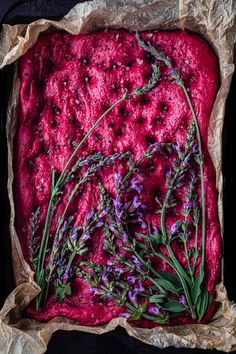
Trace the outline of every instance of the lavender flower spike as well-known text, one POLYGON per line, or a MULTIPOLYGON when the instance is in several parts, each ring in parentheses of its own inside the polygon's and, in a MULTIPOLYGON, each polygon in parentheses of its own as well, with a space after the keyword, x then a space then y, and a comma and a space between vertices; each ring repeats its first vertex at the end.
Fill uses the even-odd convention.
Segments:
POLYGON ((116 188, 119 189, 120 186, 122 182, 123 178, 122 179, 122 174, 120 173, 115 173, 114 176, 116 188))

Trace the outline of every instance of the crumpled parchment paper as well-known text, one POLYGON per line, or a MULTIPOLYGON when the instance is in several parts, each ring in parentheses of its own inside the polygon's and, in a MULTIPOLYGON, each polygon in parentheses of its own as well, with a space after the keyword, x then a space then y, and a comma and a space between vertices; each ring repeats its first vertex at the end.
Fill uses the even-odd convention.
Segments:
MULTIPOLYGON (((236 2, 231 0, 101 0, 96 0, 76 5, 60 22, 41 19, 28 25, 4 26, 0 39, 0 68, 14 62, 30 48, 36 41, 41 32, 62 29, 72 34, 82 33, 88 33, 92 30, 107 28, 123 28, 131 30, 146 30, 159 29, 163 30, 182 29, 188 29, 200 34, 209 42, 218 55, 221 75, 221 85, 213 109, 209 127, 208 146, 210 154, 216 170, 216 186, 219 193, 218 206, 221 228, 223 236, 222 185, 222 174, 221 170, 222 160, 221 152, 222 148, 222 133, 226 98, 228 93, 234 68, 233 61, 233 46, 235 41, 236 27, 236 2)), ((17 288, 8 296, 0 313, 0 353, 21 354, 40 354, 45 352, 49 341, 53 333, 57 330, 76 330, 93 333, 100 334, 110 331, 119 325, 125 328, 130 335, 146 343, 162 348, 169 346, 195 348, 216 349, 228 352, 236 350, 236 305, 228 300, 226 291, 222 282, 216 287, 217 299, 220 303, 220 307, 209 325, 200 324, 158 327, 151 329, 136 328, 127 323, 124 318, 114 319, 106 326, 90 327, 82 326, 71 320, 61 317, 57 317, 45 324, 22 317, 22 311, 37 294, 40 290, 33 279, 33 273, 23 257, 19 241, 14 226, 14 206, 12 190, 13 172, 12 166, 13 150, 13 140, 17 119, 18 107, 19 80, 16 69, 11 98, 9 102, 7 115, 8 167, 8 188, 11 210, 10 230, 12 242, 12 252, 17 288)))

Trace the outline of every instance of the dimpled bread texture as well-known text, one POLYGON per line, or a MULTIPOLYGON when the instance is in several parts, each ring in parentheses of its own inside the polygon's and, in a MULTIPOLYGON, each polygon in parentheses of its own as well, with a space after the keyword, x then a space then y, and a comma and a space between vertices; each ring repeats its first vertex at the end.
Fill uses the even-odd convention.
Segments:
MULTIPOLYGON (((134 34, 123 30, 110 30, 87 34, 71 35, 64 32, 40 36, 36 43, 20 60, 19 69, 21 82, 19 122, 15 141, 14 160, 15 181, 14 188, 16 215, 16 227, 26 260, 29 261, 29 230, 31 213, 40 205, 39 236, 42 232, 51 190, 51 175, 53 169, 59 174, 77 145, 99 117, 106 111, 109 106, 122 97, 126 88, 130 93, 136 88, 147 83, 150 77, 152 58, 138 44, 134 34)), ((161 66, 162 80, 149 94, 135 97, 118 105, 98 126, 77 155, 86 156, 98 151, 106 155, 117 152, 132 151, 136 160, 140 158, 149 145, 155 142, 174 142, 185 143, 189 125, 193 118, 182 90, 167 77, 166 69, 161 66)), ((192 33, 177 31, 173 32, 143 32, 143 38, 151 41, 156 48, 161 50, 172 59, 174 66, 179 69, 184 80, 197 114, 203 140, 206 207, 206 283, 209 291, 213 296, 220 274, 221 242, 217 208, 217 193, 215 187, 215 172, 207 150, 208 128, 210 116, 219 83, 218 63, 214 53, 203 39, 192 33)), ((102 302, 94 301, 89 285, 84 283, 80 279, 76 279, 73 288, 73 294, 62 303, 55 303, 52 295, 42 312, 36 312, 33 305, 27 309, 27 314, 37 319, 44 321, 59 315, 73 319, 84 325, 101 325, 118 316, 124 309, 116 306, 114 301, 102 302)), ((154 225, 158 225, 160 221, 155 196, 166 192, 165 181, 165 173, 170 164, 170 160, 160 156, 145 161, 142 166, 145 176, 143 180, 144 188, 141 199, 147 206, 147 220, 154 225)), ((86 184, 70 207, 69 214, 76 213, 75 224, 81 225, 87 212, 99 204, 99 190, 96 182, 86 184)), ((120 161, 100 171, 99 175, 107 190, 114 195, 114 172, 127 173, 127 163, 120 161)), ((98 231, 92 238, 91 252, 87 258, 99 263, 107 262, 107 258, 103 248, 104 238, 103 231, 98 231)), ((52 226, 52 235, 55 230, 58 219, 64 208, 69 194, 73 187, 73 183, 67 187, 56 212, 52 226)), ((178 218, 181 208, 177 206, 176 210, 168 215, 167 227, 171 226, 178 218)), ((181 263, 186 266, 183 250, 177 242, 173 248, 181 263)), ((168 265, 157 259, 152 261, 156 268, 171 271, 168 265)), ((172 324, 191 323, 191 319, 186 315, 173 320, 172 324)), ((209 321, 217 306, 214 302, 205 318, 205 322, 209 321)), ((154 325, 146 321, 140 321, 138 325, 148 327, 154 325)), ((187 186, 177 197, 183 202, 187 186)))

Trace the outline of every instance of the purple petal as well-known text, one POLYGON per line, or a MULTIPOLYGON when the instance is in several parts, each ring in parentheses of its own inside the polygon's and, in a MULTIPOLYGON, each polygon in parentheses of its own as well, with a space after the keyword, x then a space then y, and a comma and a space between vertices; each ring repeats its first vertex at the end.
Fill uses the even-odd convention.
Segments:
POLYGON ((148 310, 149 314, 156 316, 160 316, 160 309, 155 306, 149 306, 148 310))
POLYGON ((172 224, 170 231, 172 235, 173 235, 179 232, 179 227, 177 223, 173 223, 175 224, 172 224))
POLYGON ((115 173, 114 176, 116 187, 119 188, 121 184, 123 179, 121 173, 115 173))
POLYGON ((138 307, 137 296, 137 295, 134 291, 134 293, 130 291, 128 291, 128 297, 131 303, 136 307, 138 307))
POLYGON ((140 201, 138 196, 136 196, 138 195, 134 196, 133 203, 133 205, 135 209, 139 208, 142 204, 141 201, 140 201))
POLYGON ((124 318, 128 318, 126 319, 130 318, 131 315, 129 313, 125 312, 126 313, 121 313, 120 312, 119 317, 124 318))
POLYGON ((97 229, 98 228, 104 225, 104 220, 99 220, 96 224, 97 229))
POLYGON ((89 220, 93 218, 93 217, 95 213, 93 208, 91 211, 86 214, 86 220, 89 220))
POLYGON ((127 233, 123 232, 122 235, 122 240, 126 243, 127 243, 129 239, 127 233))
POLYGON ((105 286, 108 287, 109 287, 109 282, 107 272, 103 272, 102 275, 102 280, 105 286))
POLYGON ((93 295, 103 295, 104 294, 103 290, 96 288, 91 288, 90 291, 93 295))
POLYGON ((118 266, 116 266, 114 270, 115 270, 115 272, 119 275, 123 274, 125 271, 125 270, 118 266))
POLYGON ((129 276, 128 275, 127 280, 130 284, 135 284, 135 283, 137 279, 135 276, 129 276))
POLYGON ((81 236, 80 240, 82 241, 86 241, 90 238, 90 234, 86 233, 85 233, 81 236))
POLYGON ((141 282, 137 283, 139 284, 134 288, 135 293, 138 293, 136 294, 144 292, 145 290, 141 282))
POLYGON ((140 182, 135 176, 131 181, 131 188, 135 190, 139 193, 143 190, 143 186, 140 182))
POLYGON ((184 305, 184 307, 187 303, 185 295, 181 295, 179 299, 180 303, 184 305))

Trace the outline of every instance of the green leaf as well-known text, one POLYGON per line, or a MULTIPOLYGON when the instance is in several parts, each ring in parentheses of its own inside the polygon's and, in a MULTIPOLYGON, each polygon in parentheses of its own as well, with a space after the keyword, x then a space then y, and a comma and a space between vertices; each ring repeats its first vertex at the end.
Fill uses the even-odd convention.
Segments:
POLYGON ((180 281, 178 276, 169 272, 167 272, 163 270, 159 270, 158 272, 160 276, 166 280, 170 281, 174 286, 178 288, 182 287, 182 285, 180 281))
POLYGON ((183 291, 182 287, 180 288, 176 288, 170 281, 163 279, 156 278, 155 281, 157 284, 166 290, 173 293, 177 295, 181 295, 179 294, 183 293, 183 291))
POLYGON ((166 295, 153 295, 149 298, 149 302, 152 303, 163 303, 166 298, 166 295))
POLYGON ((205 287, 202 291, 201 295, 199 296, 198 301, 196 305, 196 307, 198 318, 198 323, 202 320, 206 313, 213 300, 212 296, 210 296, 206 288, 205 287))
POLYGON ((154 322, 161 324, 167 324, 169 322, 169 318, 168 314, 165 315, 160 317, 152 316, 144 313, 143 315, 142 313, 142 317, 154 322))
POLYGON ((186 311, 186 309, 184 305, 178 301, 174 300, 170 300, 163 305, 160 306, 165 310, 170 312, 174 312, 176 313, 186 311))
POLYGON ((53 169, 52 173, 52 177, 51 192, 53 193, 54 192, 55 184, 55 170, 53 169))
POLYGON ((201 288, 204 276, 204 273, 201 266, 200 269, 199 274, 195 280, 194 284, 193 285, 191 293, 194 306, 195 304, 196 306, 199 297, 201 294, 201 288))
POLYGON ((71 295, 71 293, 72 293, 70 284, 60 284, 62 285, 58 285, 55 290, 56 300, 59 296, 59 300, 60 302, 64 300, 67 296, 71 295))

